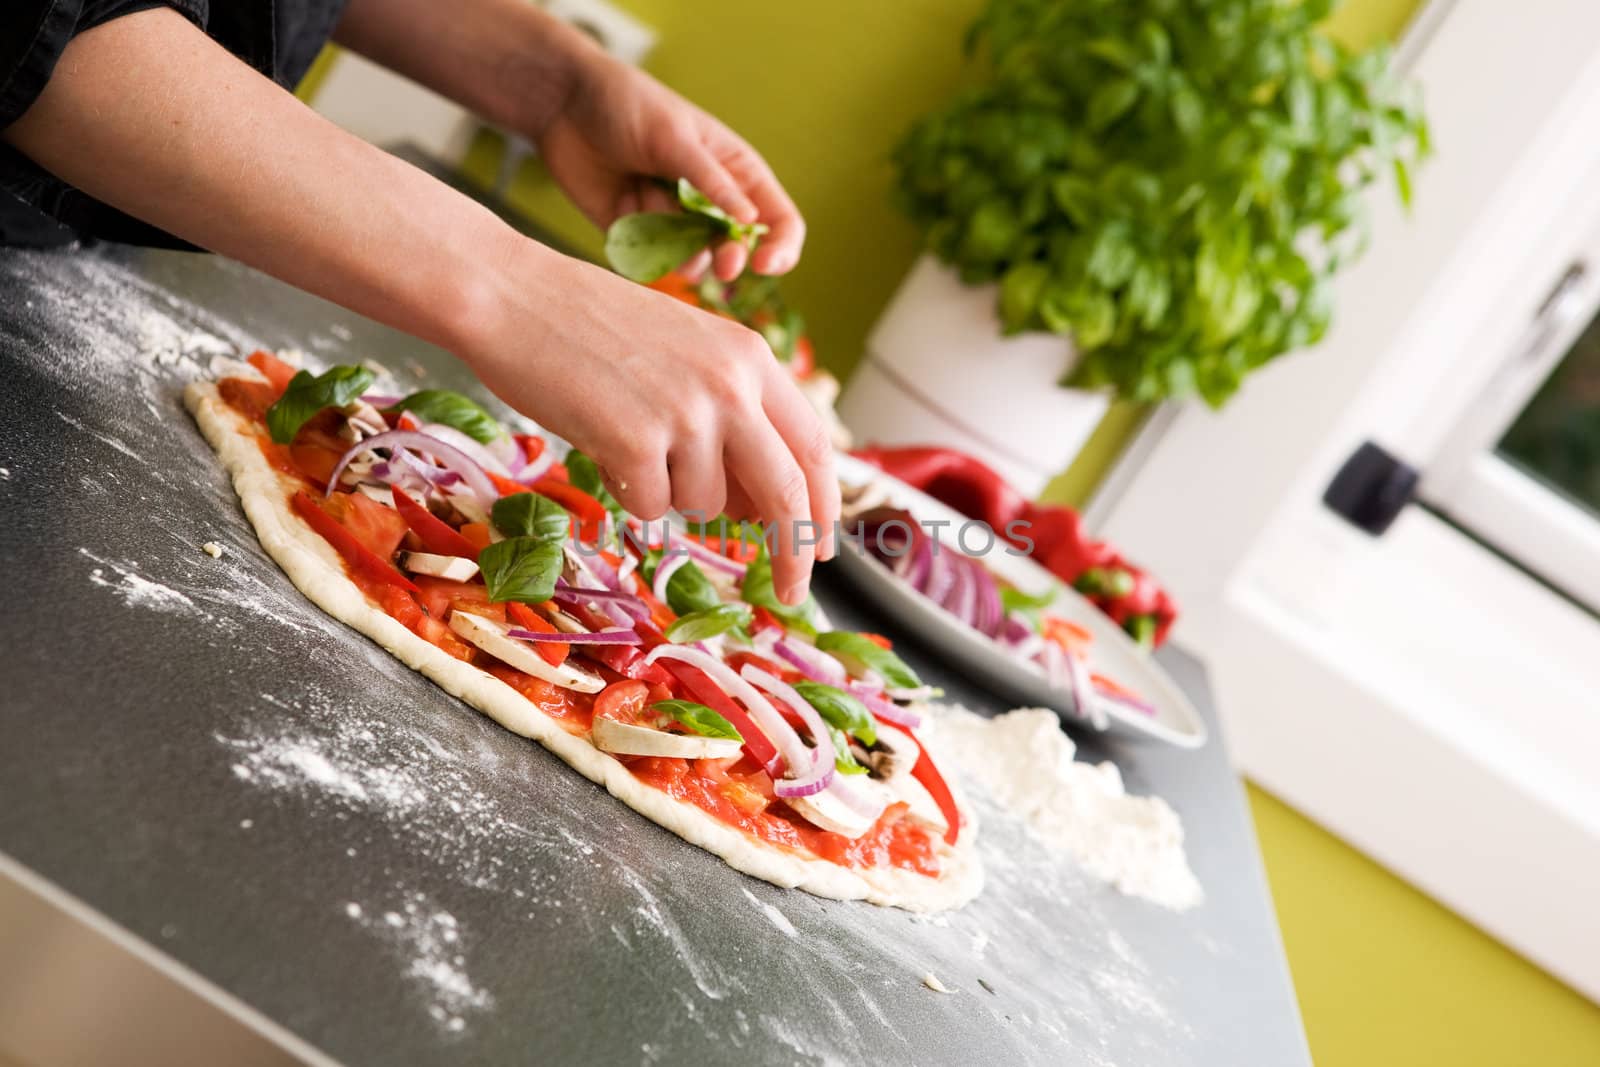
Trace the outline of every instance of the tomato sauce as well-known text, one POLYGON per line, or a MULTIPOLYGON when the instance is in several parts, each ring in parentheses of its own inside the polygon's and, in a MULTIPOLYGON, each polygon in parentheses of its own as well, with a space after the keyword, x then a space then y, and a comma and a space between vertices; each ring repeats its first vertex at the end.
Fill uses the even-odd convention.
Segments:
MULTIPOLYGON (((857 840, 813 827, 773 794, 770 776, 743 760, 730 769, 717 761, 656 757, 620 757, 635 778, 775 846, 809 854, 851 868, 897 867, 935 878, 940 873, 936 832, 908 816, 905 804, 892 804, 873 828, 857 840)), ((361 574, 345 564, 346 573, 386 614, 454 657, 475 664, 508 685, 570 733, 586 737, 592 730, 595 696, 564 689, 499 662, 458 637, 443 620, 456 605, 468 602, 474 610, 493 608, 481 586, 417 577, 420 596, 361 574)), ((294 446, 277 445, 264 433, 256 435, 260 449, 272 468, 298 479, 320 496, 331 466, 327 456, 337 442, 326 437, 326 427, 314 426, 310 434, 298 435, 294 446)), ((265 383, 229 377, 218 382, 219 395, 233 409, 259 425, 280 391, 265 383)), ((749 654, 746 659, 782 677, 798 677, 785 666, 749 654)), ((464 536, 480 533, 487 542, 487 528, 463 532, 464 536)))

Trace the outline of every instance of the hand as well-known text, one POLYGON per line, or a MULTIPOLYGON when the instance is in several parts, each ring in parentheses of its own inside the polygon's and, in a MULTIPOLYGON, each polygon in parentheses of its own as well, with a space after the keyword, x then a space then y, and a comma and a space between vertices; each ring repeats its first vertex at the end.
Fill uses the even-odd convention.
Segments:
POLYGON ((775 590, 789 604, 803 600, 814 560, 830 558, 841 502, 826 429, 758 333, 519 238, 494 269, 495 285, 457 349, 496 395, 589 454, 606 474, 608 486, 629 511, 646 519, 657 519, 670 508, 713 516, 731 508, 759 517, 777 534, 772 544, 775 590))
POLYGON ((709 265, 724 282, 734 280, 747 265, 761 274, 784 274, 798 262, 805 235, 804 221, 767 164, 753 148, 724 125, 635 68, 590 47, 575 59, 573 82, 562 107, 533 136, 550 171, 576 205, 602 228, 621 215, 641 210, 675 211, 676 201, 652 179, 684 177, 741 222, 763 221, 770 229, 752 256, 739 242, 725 242, 683 269, 691 277, 698 276, 709 265))

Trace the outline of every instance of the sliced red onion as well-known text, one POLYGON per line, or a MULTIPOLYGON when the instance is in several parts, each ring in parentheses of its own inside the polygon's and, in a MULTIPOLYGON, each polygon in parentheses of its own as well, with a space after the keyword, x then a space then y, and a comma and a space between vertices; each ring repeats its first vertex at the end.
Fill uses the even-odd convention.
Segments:
POLYGON ((924 534, 916 538, 909 554, 910 560, 905 576, 907 581, 914 587, 923 590, 929 579, 933 563, 933 554, 932 539, 924 534))
POLYGON ((1131 695, 1114 691, 1097 684, 1095 688, 1096 699, 1102 703, 1109 702, 1152 717, 1157 716, 1157 710, 1155 706, 1131 695))
POLYGON ((1029 633, 1024 638, 1009 645, 1009 650, 1016 658, 1024 660, 1035 660, 1043 650, 1044 639, 1037 634, 1029 633))
POLYGON ((1085 663, 1053 642, 1049 642, 1048 647, 1055 649, 1063 666, 1068 685, 1072 693, 1078 716, 1089 722, 1097 729, 1106 729, 1109 723, 1104 709, 1099 706, 1090 674, 1085 663))
MULTIPOLYGON (((760 728, 776 748, 779 756, 791 773, 798 773, 810 767, 811 752, 793 729, 757 689, 718 658, 701 649, 668 643, 657 646, 644 658, 647 664, 663 658, 678 659, 703 672, 729 695, 742 703, 760 728)), ((782 768, 768 767, 768 771, 777 779, 782 768)))
POLYGON ((505 463, 487 447, 469 435, 448 425, 436 423, 422 424, 420 431, 456 448, 471 457, 482 467, 499 475, 509 477, 510 472, 505 463))
POLYGON ((687 555, 678 555, 670 554, 663 557, 658 564, 654 577, 652 588, 653 593, 657 600, 667 603, 667 586, 673 574, 679 569, 690 561, 687 555))
POLYGON ((623 551, 623 561, 617 572, 617 576, 619 589, 626 589, 628 580, 632 576, 638 565, 638 558, 631 553, 623 551))
POLYGON ((747 566, 714 551, 690 537, 683 535, 673 537, 669 534, 669 541, 682 548, 696 561, 734 576, 742 580, 746 573, 747 566))
POLYGON ((367 439, 354 446, 340 458, 330 477, 328 493, 332 492, 345 468, 360 453, 379 448, 411 450, 432 456, 447 468, 458 473, 467 487, 486 507, 499 497, 497 490, 480 465, 464 452, 437 438, 419 431, 391 430, 367 439))
POLYGON ((915 729, 922 724, 922 717, 910 709, 901 707, 884 697, 881 691, 853 681, 848 688, 874 715, 894 725, 909 729, 915 729))
POLYGON ((395 395, 373 394, 366 394, 361 397, 361 401, 381 410, 392 407, 400 402, 402 397, 395 395))
POLYGON ((937 603, 942 605, 949 594, 956 580, 956 572, 951 563, 951 554, 941 546, 933 546, 930 541, 928 572, 920 588, 927 597, 937 603))
MULTIPOLYGON (((632 620, 645 619, 649 618, 649 607, 639 598, 609 590, 577 589, 570 588, 557 590, 552 598, 560 604, 586 604, 592 602, 603 606, 614 607, 624 613, 632 620)), ((614 613, 607 609, 606 614, 614 617, 614 613)))
POLYGON ((514 471, 523 465, 523 450, 514 438, 502 428, 502 432, 492 440, 484 447, 509 471, 514 471))
POLYGON ((529 484, 543 477, 554 466, 555 458, 553 451, 547 446, 539 456, 521 465, 520 469, 514 475, 515 479, 525 484, 529 484))
POLYGON ((981 561, 969 557, 974 573, 975 603, 974 607, 975 625, 986 636, 994 636, 1004 619, 1004 608, 998 585, 993 575, 981 561))
POLYGON ((508 636, 526 641, 558 643, 603 645, 633 645, 641 643, 641 637, 633 630, 613 629, 582 633, 550 633, 514 628, 507 631, 508 636))
MULTIPOLYGON (((574 592, 587 593, 591 591, 604 592, 612 591, 596 568, 602 566, 608 571, 610 566, 597 556, 588 556, 569 543, 564 546, 565 558, 572 564, 574 576, 581 579, 581 583, 573 587, 574 592)), ((594 601, 602 613, 613 622, 623 626, 631 626, 634 619, 633 614, 608 598, 598 597, 594 601)))
POLYGON ((837 754, 826 724, 819 714, 793 687, 753 664, 746 663, 740 673, 742 677, 760 689, 782 701, 805 722, 815 744, 811 752, 811 766, 807 773, 774 781, 774 793, 781 797, 800 797, 812 795, 825 789, 834 777, 837 754))
POLYGON ((796 638, 784 636, 778 639, 772 648, 776 654, 812 681, 835 686, 844 686, 848 684, 848 675, 843 666, 837 659, 796 638))
POLYGON ((974 594, 972 570, 965 558, 952 552, 947 556, 947 564, 953 579, 950 589, 941 602, 942 606, 963 623, 969 626, 973 625, 973 614, 974 594))
POLYGON ((886 806, 880 801, 866 795, 859 789, 844 775, 836 775, 826 791, 838 799, 863 819, 876 817, 881 814, 886 806))

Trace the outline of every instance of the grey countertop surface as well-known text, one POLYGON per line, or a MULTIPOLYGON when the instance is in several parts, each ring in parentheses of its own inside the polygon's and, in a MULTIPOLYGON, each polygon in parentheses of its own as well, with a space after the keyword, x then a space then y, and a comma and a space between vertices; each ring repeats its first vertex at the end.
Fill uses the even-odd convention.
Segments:
MULTIPOLYGON (((745 1064, 809 1062, 1296 1065, 1310 1063, 1241 788, 1229 767, 1202 668, 1176 648, 1158 657, 1204 713, 1214 740, 1193 753, 1121 738, 1081 738, 1081 757, 1115 760, 1132 792, 1165 796, 1182 816, 1206 903, 1183 915, 1120 894, 1032 841, 1021 827, 977 796, 989 888, 965 910, 936 918, 809 897, 749 879, 633 813, 539 747, 508 733, 307 604, 259 548, 226 480, 180 404, 178 391, 220 352, 294 345, 325 361, 379 360, 409 382, 475 387, 451 358, 237 266, 204 256, 101 248, 90 252, 0 252, 0 544, 11 608, 0 619, 0 850, 338 1060, 352 1065, 568 1062, 745 1064), (922 984, 930 973, 952 991, 941 995, 922 984), (200 552, 208 540, 225 547, 220 560, 200 552)), ((896 632, 825 572, 818 594, 838 626, 896 632)), ((1004 711, 996 699, 949 674, 930 651, 905 644, 910 662, 973 710, 1004 711)))

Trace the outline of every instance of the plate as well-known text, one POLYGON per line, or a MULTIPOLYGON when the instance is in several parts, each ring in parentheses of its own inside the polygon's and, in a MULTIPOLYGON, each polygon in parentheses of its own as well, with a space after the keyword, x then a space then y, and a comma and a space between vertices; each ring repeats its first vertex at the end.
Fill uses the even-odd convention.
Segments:
MULTIPOLYGON (((1112 731, 1150 737, 1182 747, 1197 748, 1204 744, 1208 733, 1199 713, 1157 663, 1116 624, 1089 601, 1028 557, 1006 551, 1002 541, 980 559, 992 573, 1030 595, 1055 587, 1057 596, 1047 610, 1084 627, 1093 634, 1090 668, 1130 688, 1157 709, 1154 716, 1107 702, 1103 706, 1112 731)), ((858 543, 847 537, 840 540, 839 568, 855 586, 910 629, 924 644, 948 656, 961 671, 1005 698, 1027 705, 1053 708, 1071 723, 1088 727, 1088 722, 1078 716, 1072 690, 1050 685, 1041 668, 1017 658, 893 574, 858 543)), ((838 454, 836 462, 841 484, 854 488, 876 480, 894 507, 907 511, 946 549, 956 551, 957 530, 973 520, 857 458, 838 454)))

